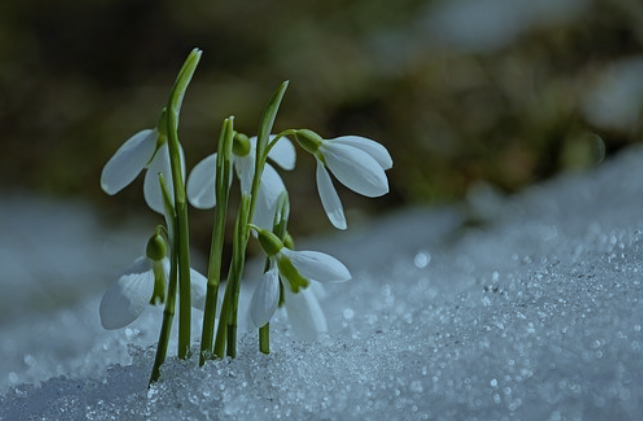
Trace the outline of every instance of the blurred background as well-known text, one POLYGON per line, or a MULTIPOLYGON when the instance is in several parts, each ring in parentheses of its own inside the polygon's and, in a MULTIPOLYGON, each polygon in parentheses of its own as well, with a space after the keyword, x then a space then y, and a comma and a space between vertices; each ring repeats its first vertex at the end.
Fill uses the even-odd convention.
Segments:
MULTIPOLYGON (((382 142, 393 155, 394 167, 389 173, 391 194, 374 201, 339 187, 350 225, 367 216, 414 204, 454 202, 484 189, 507 195, 560 173, 587 169, 632 143, 641 141, 641 110, 643 90, 643 6, 639 0, 359 0, 219 2, 195 0, 59 0, 55 2, 6 0, 0 2, 0 191, 27 191, 49 196, 83 199, 96 205, 106 223, 117 223, 125 215, 147 212, 142 193, 142 178, 112 198, 103 193, 98 184, 102 167, 121 144, 138 130, 154 127, 182 61, 194 46, 205 52, 185 100, 180 131, 189 168, 215 150, 221 119, 234 114, 237 130, 253 135, 267 99, 282 80, 291 81, 275 128, 311 128, 327 138, 356 133, 382 142)), ((322 212, 314 181, 314 160, 300 153, 295 174, 282 173, 293 201, 293 232, 308 234, 333 229, 322 212)), ((191 209, 194 245, 207 249, 212 213, 191 209)))

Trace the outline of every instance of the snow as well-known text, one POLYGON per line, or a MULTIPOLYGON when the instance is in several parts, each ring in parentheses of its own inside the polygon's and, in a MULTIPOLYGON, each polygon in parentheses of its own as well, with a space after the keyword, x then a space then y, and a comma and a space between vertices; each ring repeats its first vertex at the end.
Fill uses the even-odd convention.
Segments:
MULTIPOLYGON (((332 253, 348 266, 354 277, 349 283, 328 285, 322 304, 329 321, 329 336, 316 343, 296 342, 282 313, 272 324, 272 355, 259 354, 254 331, 241 332, 238 359, 213 361, 200 368, 194 359, 181 362, 170 356, 160 382, 147 389, 160 322, 160 311, 150 310, 126 330, 103 332, 97 314, 101 290, 80 285, 75 303, 38 310, 13 304, 10 318, 1 313, 0 420, 252 420, 256 419, 387 420, 568 420, 638 419, 643 408, 643 292, 643 149, 635 147, 590 172, 566 174, 512 198, 489 195, 452 207, 409 209, 332 236, 297 242, 300 247, 332 253)), ((91 209, 69 204, 63 207, 71 215, 64 221, 75 237, 67 236, 55 257, 68 264, 66 277, 60 271, 46 278, 51 287, 72 294, 74 281, 107 285, 106 269, 115 266, 105 255, 126 267, 145 240, 145 230, 128 230, 132 255, 126 258, 125 248, 115 241, 110 248, 101 241, 108 233, 81 234, 96 226, 91 209), (74 267, 79 251, 95 258, 74 267), (87 278, 86 266, 96 268, 96 279, 87 278)), ((14 296, 39 298, 38 284, 4 276, 0 277, 3 305, 14 296)), ((45 223, 52 213, 24 212, 14 215, 12 227, 45 223)), ((2 262, 11 260, 8 247, 3 225, 2 262)), ((37 262, 20 270, 42 276, 37 262)), ((253 285, 250 277, 242 298, 246 304, 253 285)), ((43 248, 48 241, 57 241, 44 230, 43 248)), ((12 207, 3 199, 2 213, 12 207)), ((198 337, 198 317, 193 332, 198 337)))

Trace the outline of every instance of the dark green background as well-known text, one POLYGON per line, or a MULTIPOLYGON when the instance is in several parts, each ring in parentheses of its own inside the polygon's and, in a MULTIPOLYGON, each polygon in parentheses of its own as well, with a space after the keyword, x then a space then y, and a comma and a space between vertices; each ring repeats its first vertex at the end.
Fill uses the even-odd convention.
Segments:
MULTIPOLYGON (((189 168, 214 150, 222 118, 234 114, 237 129, 253 135, 261 112, 271 93, 283 79, 291 81, 276 128, 308 127, 328 137, 357 133, 378 140, 390 150, 396 164, 389 173, 391 193, 382 199, 366 200, 340 187, 340 194, 349 213, 349 227, 362 213, 375 213, 415 203, 442 203, 462 198, 470 186, 484 180, 509 193, 563 171, 587 168, 599 160, 595 139, 600 138, 607 156, 642 137, 639 126, 620 130, 595 127, 579 112, 581 97, 608 62, 641 54, 643 13, 637 1, 587 2, 579 16, 558 22, 544 22, 508 39, 505 45, 485 51, 466 51, 444 44, 423 18, 438 2, 407 0, 308 1, 272 0, 244 2, 121 0, 60 0, 56 1, 14 0, 0 2, 0 188, 5 191, 25 189, 58 196, 80 196, 98 205, 108 222, 132 210, 145 211, 140 181, 111 199, 99 189, 101 167, 124 140, 137 131, 154 126, 181 63, 193 46, 204 50, 203 58, 185 100, 180 132, 189 168)), ((329 229, 314 186, 314 161, 300 153, 297 172, 283 175, 293 200, 293 230, 305 233, 329 229)), ((211 214, 192 210, 196 243, 207 245, 211 214)))

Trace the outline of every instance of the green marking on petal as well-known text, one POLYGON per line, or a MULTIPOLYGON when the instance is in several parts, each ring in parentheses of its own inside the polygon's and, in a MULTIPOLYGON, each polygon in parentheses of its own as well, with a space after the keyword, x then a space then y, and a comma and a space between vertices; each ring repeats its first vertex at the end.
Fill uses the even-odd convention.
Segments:
POLYGON ((277 260, 279 271, 282 277, 287 280, 293 293, 298 293, 301 288, 306 288, 311 282, 305 278, 301 276, 288 257, 280 255, 277 260))

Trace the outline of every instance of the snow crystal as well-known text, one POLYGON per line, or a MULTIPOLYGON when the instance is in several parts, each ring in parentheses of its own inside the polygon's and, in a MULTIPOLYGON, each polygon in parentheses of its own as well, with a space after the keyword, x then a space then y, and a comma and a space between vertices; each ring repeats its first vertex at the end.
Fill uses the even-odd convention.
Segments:
MULTIPOLYGON (((523 420, 604 419, 637 419, 643 408, 642 316, 643 228, 643 152, 639 147, 613 159, 592 172, 568 174, 512 198, 494 197, 494 212, 486 213, 475 229, 465 222, 471 211, 458 206, 435 209, 410 209, 377 221, 369 228, 301 242, 308 248, 331 252, 347 264, 354 278, 348 283, 328 285, 322 304, 328 319, 329 335, 314 343, 297 342, 281 312, 271 324, 271 355, 258 352, 256 331, 241 331, 238 358, 212 361, 199 368, 195 357, 185 362, 171 356, 163 367, 161 380, 147 389, 160 323, 160 311, 149 311, 126 330, 103 332, 97 316, 99 293, 90 290, 75 304, 3 321, 0 370, 0 420, 168 420, 321 419, 328 420, 519 419, 523 420)), ((241 298, 247 303, 253 284, 250 276, 241 298)), ((86 238, 77 246, 89 251, 97 245, 86 238)), ((34 284, 25 283, 21 296, 30 294, 34 284)), ((199 327, 195 316, 194 337, 198 339, 199 327)), ((55 287, 71 288, 65 280, 55 287)), ((106 262, 93 261, 97 269, 106 262)))

